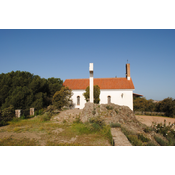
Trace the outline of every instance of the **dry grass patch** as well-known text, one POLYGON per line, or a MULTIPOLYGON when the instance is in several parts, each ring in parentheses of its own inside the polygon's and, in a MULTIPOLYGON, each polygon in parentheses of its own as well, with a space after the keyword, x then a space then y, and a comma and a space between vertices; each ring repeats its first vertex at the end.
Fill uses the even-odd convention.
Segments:
POLYGON ((77 120, 77 123, 70 124, 66 122, 61 124, 53 121, 41 121, 40 116, 30 119, 15 119, 10 122, 8 126, 0 128, 0 138, 2 138, 0 144, 5 145, 17 146, 21 145, 27 146, 31 145, 63 146, 77 146, 81 145, 85 146, 96 145, 110 145, 110 141, 112 137, 110 131, 110 127, 102 123, 99 119, 97 120, 94 119, 90 122, 84 124, 77 120))
POLYGON ((21 139, 15 139, 11 137, 6 138, 0 139, 0 146, 34 146, 38 145, 38 143, 36 139, 25 138, 21 139))

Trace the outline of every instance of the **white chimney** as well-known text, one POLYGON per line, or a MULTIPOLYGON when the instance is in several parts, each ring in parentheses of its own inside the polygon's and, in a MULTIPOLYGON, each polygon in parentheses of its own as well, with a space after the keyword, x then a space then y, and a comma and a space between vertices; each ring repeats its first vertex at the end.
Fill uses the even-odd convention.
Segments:
POLYGON ((90 86, 89 84, 90 89, 89 94, 90 92, 90 102, 93 103, 93 63, 90 63, 89 65, 90 79, 90 86))

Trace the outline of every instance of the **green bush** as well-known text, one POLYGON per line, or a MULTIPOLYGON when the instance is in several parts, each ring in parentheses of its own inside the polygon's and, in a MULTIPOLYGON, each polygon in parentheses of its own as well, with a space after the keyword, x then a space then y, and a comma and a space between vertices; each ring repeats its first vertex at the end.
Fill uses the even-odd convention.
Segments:
POLYGON ((173 128, 174 124, 173 122, 173 124, 169 123, 169 125, 166 125, 166 120, 164 120, 164 124, 161 123, 157 124, 153 124, 153 126, 152 127, 155 132, 158 133, 162 134, 163 136, 167 138, 168 137, 173 137, 171 138, 175 137, 175 132, 173 128))
POLYGON ((118 114, 118 110, 115 109, 116 114, 118 114))
POLYGON ((106 105, 106 109, 109 110, 113 110, 113 107, 108 105, 107 107, 106 105))
POLYGON ((96 113, 95 108, 92 112, 93 115, 97 114, 96 113))
POLYGON ((171 146, 175 146, 175 138, 169 137, 167 137, 168 142, 169 141, 168 145, 171 146))
POLYGON ((51 119, 52 115, 52 113, 48 112, 44 113, 44 114, 40 116, 40 120, 41 122, 48 121, 51 119))
POLYGON ((139 139, 143 142, 147 142, 151 140, 149 139, 142 134, 138 134, 138 139, 139 139))
POLYGON ((124 127, 121 127, 121 131, 126 135, 126 137, 129 135, 135 135, 135 133, 129 130, 124 127))
POLYGON ((71 99, 72 94, 72 90, 67 87, 62 87, 60 91, 57 91, 54 95, 52 100, 52 104, 58 109, 61 109, 65 106, 71 105, 70 104, 72 100, 71 99))
POLYGON ((82 123, 80 117, 81 116, 77 117, 76 118, 73 122, 74 123, 82 123))
POLYGON ((110 126, 111 128, 120 127, 121 127, 121 124, 119 123, 111 123, 110 126))
POLYGON ((146 127, 144 130, 145 133, 149 133, 153 130, 149 127, 146 127))
POLYGON ((99 125, 101 127, 103 127, 105 124, 104 120, 100 117, 98 116, 96 117, 91 117, 89 120, 90 123, 95 123, 99 125))
POLYGON ((19 117, 22 119, 26 119, 25 115, 24 114, 19 117))
POLYGON ((43 115, 44 113, 43 109, 41 109, 36 111, 35 112, 35 116, 39 115, 43 115))
POLYGON ((167 142, 166 142, 162 139, 160 137, 154 136, 154 138, 159 145, 163 146, 167 146, 168 145, 167 142))
POLYGON ((128 135, 128 137, 127 137, 129 141, 130 141, 132 145, 137 146, 142 146, 142 141, 138 139, 137 135, 128 135))

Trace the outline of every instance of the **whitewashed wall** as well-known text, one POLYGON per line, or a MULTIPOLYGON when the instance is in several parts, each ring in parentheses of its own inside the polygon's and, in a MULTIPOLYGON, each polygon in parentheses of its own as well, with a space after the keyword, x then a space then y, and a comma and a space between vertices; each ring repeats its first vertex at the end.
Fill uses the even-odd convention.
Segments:
POLYGON ((86 91, 84 90, 72 90, 73 94, 72 98, 73 102, 73 103, 75 106, 75 108, 83 109, 85 105, 86 101, 84 95, 83 97, 83 93, 86 91), (77 105, 77 96, 80 96, 80 105, 77 105))
MULTIPOLYGON (((108 102, 108 96, 111 96, 111 103, 112 103, 120 105, 128 106, 132 111, 133 109, 133 90, 101 90, 100 97, 100 104, 107 104, 108 102), (123 98, 122 98, 121 94, 122 95, 123 93, 123 98)), ((86 101, 83 95, 83 92, 84 94, 85 90, 72 90, 73 94, 72 99, 75 106, 75 108, 83 109, 85 105, 86 101), (77 96, 80 96, 80 105, 77 105, 77 96)))
POLYGON ((107 104, 108 102, 108 96, 111 96, 111 103, 117 104, 120 105, 128 106, 132 111, 133 109, 133 90, 101 90, 100 97, 100 104, 107 104), (123 98, 122 96, 123 93, 123 98))

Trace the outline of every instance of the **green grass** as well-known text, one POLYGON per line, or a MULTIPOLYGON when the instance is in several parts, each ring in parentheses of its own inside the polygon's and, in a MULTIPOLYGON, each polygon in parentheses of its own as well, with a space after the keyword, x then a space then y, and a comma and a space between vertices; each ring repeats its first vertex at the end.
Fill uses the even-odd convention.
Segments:
POLYGON ((59 146, 74 146, 85 145, 83 146, 90 145, 107 145, 112 144, 112 137, 111 133, 110 126, 105 125, 103 121, 99 117, 93 118, 88 122, 83 124, 79 119, 79 116, 74 123, 71 124, 67 122, 63 123, 56 123, 53 121, 43 119, 46 115, 40 115, 30 119, 16 119, 16 118, 9 122, 9 125, 3 128, 0 133, 6 132, 7 137, 0 140, 0 145, 15 146, 27 146, 31 145, 32 146, 36 145, 59 146), (38 139, 29 139, 30 136, 38 139), (74 142, 69 140, 76 138, 74 142), (9 137, 7 136, 9 132, 9 137), (15 133, 14 135, 11 133, 15 133), (19 138, 18 133, 20 136, 19 138))
POLYGON ((121 130, 125 135, 133 146, 145 146, 143 145, 150 146, 154 146, 152 145, 155 143, 151 142, 151 140, 142 134, 139 133, 139 134, 129 130, 124 127, 121 127, 121 130))

